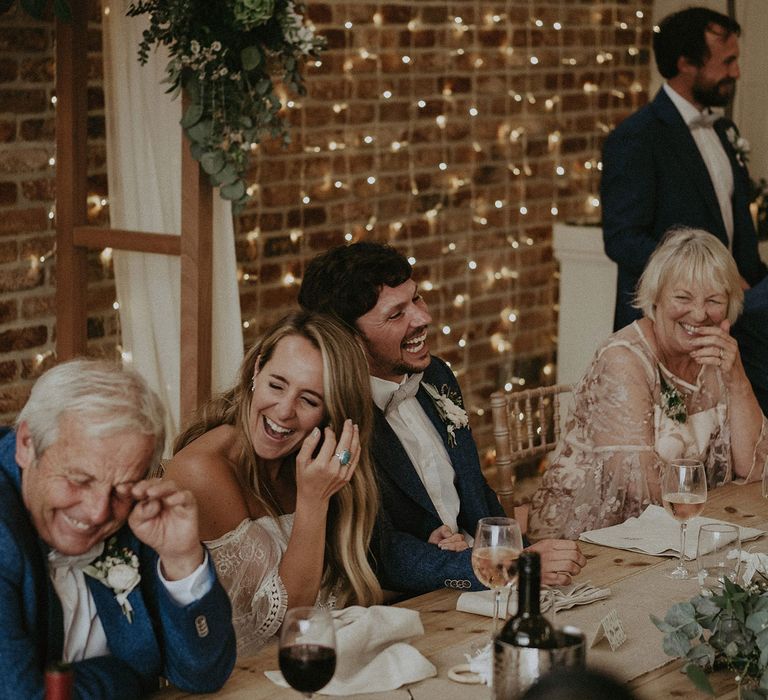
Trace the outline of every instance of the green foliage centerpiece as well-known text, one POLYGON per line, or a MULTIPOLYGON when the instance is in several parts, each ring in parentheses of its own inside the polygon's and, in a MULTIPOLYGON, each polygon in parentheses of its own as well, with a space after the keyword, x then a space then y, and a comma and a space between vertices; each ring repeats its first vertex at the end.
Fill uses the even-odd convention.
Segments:
POLYGON ((300 71, 305 58, 318 55, 325 43, 304 20, 300 7, 290 0, 137 0, 129 6, 128 16, 148 14, 150 23, 139 46, 139 60, 143 65, 148 60, 149 50, 154 44, 167 46, 170 57, 166 70, 170 93, 176 96, 183 88, 190 102, 180 122, 191 142, 191 152, 222 196, 240 206, 248 199, 247 188, 244 178, 252 146, 265 136, 281 136, 288 143, 287 127, 280 113, 282 105, 275 91, 274 76, 279 73, 285 86, 298 94, 306 94, 300 71))
POLYGON ((705 591, 686 602, 675 604, 667 613, 663 621, 651 615, 652 622, 664 633, 663 648, 668 655, 688 660, 685 671, 694 684, 702 691, 715 695, 707 674, 711 670, 726 668, 734 673, 743 700, 755 700, 768 697, 768 582, 765 578, 744 588, 725 578, 722 592, 705 591))

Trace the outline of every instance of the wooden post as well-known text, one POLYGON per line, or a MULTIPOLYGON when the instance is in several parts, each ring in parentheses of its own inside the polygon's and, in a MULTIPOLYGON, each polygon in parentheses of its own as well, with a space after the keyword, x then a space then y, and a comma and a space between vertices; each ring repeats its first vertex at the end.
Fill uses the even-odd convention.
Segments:
POLYGON ((86 250, 74 246, 73 227, 85 225, 87 218, 86 152, 87 132, 87 2, 76 0, 71 3, 72 22, 56 22, 56 210, 56 305, 57 333, 56 352, 59 361, 85 354, 87 337, 86 285, 87 269, 86 250))
MULTIPOLYGON (((212 212, 213 207, 212 190, 205 174, 191 155, 188 141, 182 134, 181 284, 180 355, 180 414, 182 426, 189 420, 197 408, 210 398, 212 369, 212 255, 213 251, 212 212)), ((186 97, 183 102, 183 111, 188 106, 186 97)))

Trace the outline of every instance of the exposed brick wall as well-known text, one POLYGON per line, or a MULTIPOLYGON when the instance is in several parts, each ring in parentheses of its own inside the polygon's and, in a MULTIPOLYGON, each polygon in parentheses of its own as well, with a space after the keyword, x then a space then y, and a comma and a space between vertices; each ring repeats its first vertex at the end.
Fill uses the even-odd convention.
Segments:
POLYGON ((263 145, 254 170, 255 202, 240 219, 237 234, 238 258, 242 266, 242 306, 248 340, 293 302, 306 260, 329 246, 368 237, 389 241, 416 259, 416 270, 435 321, 432 350, 449 360, 462 381, 476 437, 482 448, 492 444, 488 406, 491 391, 506 384, 531 386, 551 380, 556 349, 556 264, 551 253, 552 222, 598 218, 599 152, 607 127, 647 100, 651 0, 616 2, 589 0, 478 2, 359 2, 332 0, 311 4, 308 12, 329 42, 320 65, 307 68, 308 98, 296 98, 291 114, 293 143, 285 150, 263 145))
MULTIPOLYGON (((292 145, 262 144, 253 166, 254 201, 236 221, 236 240, 246 341, 293 305, 306 260, 329 246, 366 237, 390 241, 416 259, 416 271, 435 320, 434 351, 448 359, 461 378, 480 446, 490 446, 490 416, 475 413, 487 406, 489 392, 506 382, 535 384, 548 380, 555 360, 557 279, 551 247, 552 222, 596 217, 599 150, 607 128, 647 99, 651 0, 392 1, 385 3, 332 0, 309 3, 309 14, 329 44, 319 64, 306 68, 308 93, 291 107, 292 145)), ((34 268, 29 257, 50 251, 54 229, 47 217, 53 202, 53 147, 52 22, 38 22, 15 13, 0 17, 0 421, 11 419, 24 400, 38 357, 52 349, 54 328, 52 297, 55 258, 34 268)), ((94 4, 89 44, 90 172, 92 193, 106 194, 98 11, 94 4)), ((95 255, 90 270, 92 352, 110 352, 119 341, 110 270, 95 255)))
MULTIPOLYGON (((55 159, 55 144, 54 25, 52 18, 40 21, 31 18, 15 7, 0 17, 0 424, 10 423, 25 401, 34 379, 53 362, 52 353, 55 341, 55 217, 55 159)), ((88 120, 89 146, 88 166, 89 192, 95 197, 88 210, 92 221, 105 222, 105 213, 96 202, 106 195, 106 165, 102 81, 101 37, 98 4, 92 1, 90 14, 88 120)), ((115 294, 110 262, 103 264, 97 253, 88 260, 89 316, 88 322, 89 354, 113 356, 119 336, 116 314, 112 308, 115 294)))

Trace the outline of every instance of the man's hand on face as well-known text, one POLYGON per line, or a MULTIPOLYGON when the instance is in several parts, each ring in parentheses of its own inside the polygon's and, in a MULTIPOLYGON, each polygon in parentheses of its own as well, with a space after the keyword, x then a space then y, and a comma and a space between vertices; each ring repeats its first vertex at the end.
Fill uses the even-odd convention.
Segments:
POLYGON ((191 491, 179 489, 172 480, 152 479, 121 487, 135 499, 136 503, 128 519, 128 523, 135 535, 143 542, 155 550, 159 555, 164 576, 169 580, 178 580, 191 574, 204 560, 204 550, 199 538, 197 505, 191 491))
POLYGON ((581 552, 577 542, 569 540, 559 540, 548 539, 537 542, 526 549, 538 552, 541 558, 541 567, 542 583, 546 585, 566 585, 570 584, 573 576, 577 575, 586 564, 586 559, 581 552))

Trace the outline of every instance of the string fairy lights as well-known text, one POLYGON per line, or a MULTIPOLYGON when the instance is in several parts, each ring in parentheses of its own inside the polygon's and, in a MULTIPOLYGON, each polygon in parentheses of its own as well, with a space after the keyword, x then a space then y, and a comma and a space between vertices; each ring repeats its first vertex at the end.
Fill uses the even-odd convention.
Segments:
POLYGON ((254 335, 278 312, 274 305, 294 296, 306 259, 333 245, 369 238, 390 242, 416 262, 416 274, 434 317, 433 348, 461 375, 467 407, 478 416, 491 388, 547 381, 554 375, 556 272, 551 253, 551 225, 557 221, 597 219, 599 212, 600 145, 617 119, 639 106, 648 77, 651 0, 608 1, 556 0, 544 4, 530 0, 450 0, 442 5, 357 3, 352 0, 329 0, 327 18, 314 20, 331 41, 319 64, 307 67, 307 97, 285 97, 284 108, 291 113, 293 143, 285 154, 272 147, 259 147, 252 177, 254 200, 245 215, 250 224, 240 232, 250 265, 242 270, 241 284, 257 286, 259 294, 249 293, 244 325, 254 335), (296 210, 297 221, 287 222, 283 214, 296 210), (299 182, 296 201, 289 185, 299 182), (288 238, 284 247, 274 241, 288 238))

